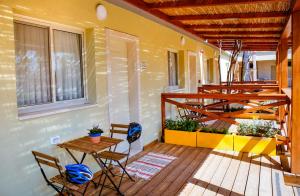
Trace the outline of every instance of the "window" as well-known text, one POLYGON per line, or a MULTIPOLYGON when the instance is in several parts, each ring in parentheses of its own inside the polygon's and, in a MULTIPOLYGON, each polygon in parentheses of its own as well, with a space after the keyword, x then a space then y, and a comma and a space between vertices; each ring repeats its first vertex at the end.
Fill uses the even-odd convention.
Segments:
POLYGON ((168 51, 168 66, 169 82, 169 86, 178 86, 179 82, 178 81, 178 69, 179 71, 178 62, 178 54, 175 52, 168 51))
POLYGON ((43 25, 17 21, 14 22, 15 38, 16 77, 17 87, 17 105, 20 110, 42 107, 51 105, 56 107, 60 105, 67 105, 72 103, 77 104, 86 102, 84 88, 83 50, 83 33, 69 31, 49 25, 43 25))

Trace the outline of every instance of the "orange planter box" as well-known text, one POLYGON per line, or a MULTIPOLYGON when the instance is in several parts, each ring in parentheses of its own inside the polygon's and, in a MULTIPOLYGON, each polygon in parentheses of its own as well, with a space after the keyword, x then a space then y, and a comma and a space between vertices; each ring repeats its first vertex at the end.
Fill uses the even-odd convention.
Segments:
POLYGON ((197 147, 201 147, 208 148, 226 150, 233 150, 233 135, 225 134, 208 133, 202 132, 197 132, 197 147))
POLYGON ((198 132, 192 132, 176 130, 171 130, 165 129, 165 134, 164 132, 165 138, 165 143, 181 145, 188 146, 196 147, 197 133, 198 132))
POLYGON ((234 135, 234 151, 245 152, 250 152, 256 154, 263 154, 272 156, 276 156, 276 139, 274 138, 256 137, 250 136, 246 136, 234 135))

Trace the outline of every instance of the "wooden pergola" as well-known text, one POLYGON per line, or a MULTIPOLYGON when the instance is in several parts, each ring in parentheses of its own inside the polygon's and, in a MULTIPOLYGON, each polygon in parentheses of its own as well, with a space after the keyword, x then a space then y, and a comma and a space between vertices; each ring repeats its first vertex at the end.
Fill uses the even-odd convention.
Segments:
POLYGON ((292 102, 291 106, 292 112, 291 146, 291 172, 295 174, 300 174, 300 125, 299 121, 300 117, 300 29, 300 0, 124 0, 127 2, 157 17, 201 38, 209 43, 219 47, 221 42, 222 50, 234 50, 234 44, 235 40, 242 40, 242 51, 276 51, 277 61, 277 79, 281 94, 283 89, 288 87, 288 49, 292 47, 292 77, 293 81, 290 95, 292 102))

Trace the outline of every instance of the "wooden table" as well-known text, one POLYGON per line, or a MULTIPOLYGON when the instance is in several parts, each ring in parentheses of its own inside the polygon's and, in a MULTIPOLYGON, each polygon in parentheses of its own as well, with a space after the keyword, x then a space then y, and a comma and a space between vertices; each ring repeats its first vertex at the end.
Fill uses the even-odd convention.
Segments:
POLYGON ((100 152, 108 148, 110 148, 118 144, 124 140, 120 139, 112 138, 109 137, 101 136, 101 140, 99 143, 95 143, 91 142, 89 136, 85 136, 80 138, 65 142, 61 144, 58 144, 59 147, 63 148, 67 149, 66 150, 77 164, 82 163, 83 163, 84 160, 87 154, 92 156, 95 160, 102 170, 104 175, 106 175, 109 180, 120 195, 123 195, 118 188, 115 183, 109 175, 107 171, 111 172, 108 170, 105 164, 98 155, 99 153, 100 152), (77 160, 70 150, 78 151, 83 153, 83 155, 80 161, 77 160))

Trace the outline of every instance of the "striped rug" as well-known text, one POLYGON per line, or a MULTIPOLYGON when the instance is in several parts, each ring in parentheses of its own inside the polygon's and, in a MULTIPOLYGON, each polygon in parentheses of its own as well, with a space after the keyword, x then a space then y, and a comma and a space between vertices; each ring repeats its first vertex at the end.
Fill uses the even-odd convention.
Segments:
POLYGON ((174 160, 176 157, 166 155, 157 153, 153 153, 151 152, 137 160, 131 163, 126 167, 126 171, 132 176, 141 178, 147 180, 149 179, 156 174, 174 160))

